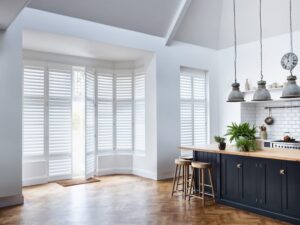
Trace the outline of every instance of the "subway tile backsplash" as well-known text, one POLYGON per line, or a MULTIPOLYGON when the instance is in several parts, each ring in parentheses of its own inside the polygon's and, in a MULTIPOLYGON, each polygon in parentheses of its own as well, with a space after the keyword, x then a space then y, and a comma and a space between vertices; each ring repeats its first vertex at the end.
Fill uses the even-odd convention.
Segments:
MULTIPOLYGON (((271 116, 273 117, 274 121, 273 125, 267 125, 268 139, 273 140, 281 139, 285 132, 290 132, 291 135, 298 140, 300 140, 300 108, 284 108, 280 109, 271 109, 271 116)), ((241 122, 248 122, 257 126, 264 124, 264 120, 269 114, 269 110, 263 108, 269 106, 300 106, 300 101, 275 101, 273 102, 249 103, 242 103, 241 108, 241 122)))

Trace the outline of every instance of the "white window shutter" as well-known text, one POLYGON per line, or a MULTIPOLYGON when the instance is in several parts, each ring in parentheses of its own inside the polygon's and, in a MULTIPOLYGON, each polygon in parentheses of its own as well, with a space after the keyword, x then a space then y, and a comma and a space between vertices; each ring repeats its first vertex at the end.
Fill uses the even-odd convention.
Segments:
POLYGON ((199 145, 207 143, 207 120, 206 89, 206 76, 204 72, 199 71, 198 74, 185 72, 180 74, 180 125, 181 145, 199 145))
POLYGON ((116 150, 132 150, 132 113, 132 103, 133 96, 132 88, 133 90, 132 84, 133 82, 131 74, 123 75, 118 74, 116 77, 116 114, 116 150))
POLYGON ((48 68, 49 78, 49 122, 49 180, 54 180, 71 178, 72 174, 72 104, 72 67, 53 67, 48 68))
POLYGON ((91 177, 94 176, 95 170, 95 160, 96 162, 95 155, 95 73, 92 71, 88 70, 85 75, 85 93, 86 97, 85 102, 85 137, 86 135, 85 142, 85 175, 86 179, 91 177))
POLYGON ((23 155, 25 159, 36 156, 45 156, 44 145, 44 132, 45 126, 44 122, 45 116, 45 93, 44 89, 45 85, 45 67, 39 66, 30 66, 24 65, 23 74, 24 72, 23 107, 23 155))
POLYGON ((113 146, 114 121, 113 98, 113 74, 98 73, 97 76, 97 114, 98 139, 97 142, 99 152, 108 151, 112 151, 114 147, 113 146))
POLYGON ((135 75, 134 80, 134 130, 134 145, 135 149, 134 150, 140 151, 144 151, 145 149, 145 74, 137 74, 139 75, 135 75))

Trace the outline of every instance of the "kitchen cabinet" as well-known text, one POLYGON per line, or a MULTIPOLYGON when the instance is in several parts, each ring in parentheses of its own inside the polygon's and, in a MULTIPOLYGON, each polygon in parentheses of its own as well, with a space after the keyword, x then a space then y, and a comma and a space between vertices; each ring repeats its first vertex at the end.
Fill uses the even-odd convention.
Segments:
POLYGON ((222 197, 228 200, 239 202, 240 200, 240 181, 239 183, 241 173, 240 172, 240 168, 237 167, 241 166, 241 164, 239 158, 240 160, 240 157, 232 156, 223 156, 221 162, 221 181, 222 197))
POLYGON ((300 163, 292 162, 283 162, 281 173, 283 181, 282 189, 283 191, 282 198, 283 196, 283 212, 288 215, 291 216, 295 217, 300 218, 300 163))

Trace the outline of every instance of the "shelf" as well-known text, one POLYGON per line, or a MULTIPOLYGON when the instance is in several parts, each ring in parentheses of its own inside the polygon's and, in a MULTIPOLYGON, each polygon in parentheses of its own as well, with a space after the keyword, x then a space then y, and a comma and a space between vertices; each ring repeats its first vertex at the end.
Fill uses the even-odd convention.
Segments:
MULTIPOLYGON (((281 91, 284 89, 282 88, 272 88, 267 90, 271 91, 269 92, 281 91)), ((248 94, 249 93, 250 94, 251 92, 251 94, 255 92, 257 90, 251 90, 247 91, 243 91, 244 94, 248 94)))

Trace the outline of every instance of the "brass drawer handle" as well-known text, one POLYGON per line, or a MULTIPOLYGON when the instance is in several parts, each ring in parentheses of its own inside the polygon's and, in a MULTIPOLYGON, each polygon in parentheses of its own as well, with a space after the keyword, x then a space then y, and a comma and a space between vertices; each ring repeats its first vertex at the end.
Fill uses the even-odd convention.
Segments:
POLYGON ((280 170, 280 175, 285 175, 285 170, 283 169, 280 170))

